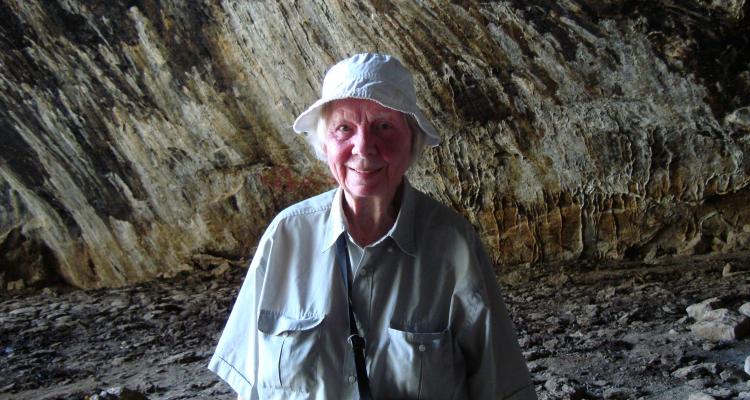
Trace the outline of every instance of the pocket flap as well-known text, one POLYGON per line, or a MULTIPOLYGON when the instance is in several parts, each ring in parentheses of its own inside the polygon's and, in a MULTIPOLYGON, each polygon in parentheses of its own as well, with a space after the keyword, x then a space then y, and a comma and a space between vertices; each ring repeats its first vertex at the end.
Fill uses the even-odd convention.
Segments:
POLYGON ((324 320, 323 316, 308 315, 300 318, 291 317, 275 312, 264 310, 260 310, 260 314, 258 318, 258 330, 270 335, 279 335, 285 332, 296 331, 305 331, 313 328, 319 325, 324 320))
POLYGON ((391 333, 402 338, 406 341, 413 344, 438 345, 446 340, 449 340, 450 332, 446 330, 439 332, 413 332, 397 329, 392 326, 388 328, 391 333))

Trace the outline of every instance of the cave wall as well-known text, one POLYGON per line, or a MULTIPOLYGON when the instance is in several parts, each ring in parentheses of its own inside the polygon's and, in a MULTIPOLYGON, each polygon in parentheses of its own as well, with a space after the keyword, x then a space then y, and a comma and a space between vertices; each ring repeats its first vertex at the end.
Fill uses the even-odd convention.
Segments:
POLYGON ((686 2, 679 7, 667 1, 578 1, 431 2, 369 1, 347 2, 277 1, 2 1, 1 6, 0 61, 0 281, 20 279, 39 284, 57 279, 82 287, 116 286, 188 270, 219 260, 242 263, 269 220, 280 208, 333 186, 325 168, 290 129, 295 116, 316 99, 325 69, 341 58, 364 50, 393 53, 414 72, 420 103, 444 137, 442 146, 428 151, 410 173, 413 183, 466 216, 479 230, 494 260, 502 265, 590 258, 642 258, 745 249, 750 241, 747 147, 750 130, 750 43, 745 1, 686 2))

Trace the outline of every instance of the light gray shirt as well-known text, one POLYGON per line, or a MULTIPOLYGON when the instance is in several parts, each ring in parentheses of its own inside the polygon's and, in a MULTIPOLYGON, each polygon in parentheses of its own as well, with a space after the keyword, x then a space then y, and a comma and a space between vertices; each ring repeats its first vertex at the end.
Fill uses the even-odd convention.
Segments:
MULTIPOLYGON (((363 249, 353 278, 352 301, 360 332, 366 339, 367 368, 374 399, 536 399, 535 393, 490 262, 476 233, 469 223, 453 211, 413 189, 405 179, 402 202, 394 228, 382 239, 363 249)), ((209 367, 246 399, 359 399, 352 351, 346 339, 349 334, 346 288, 335 262, 335 242, 345 231, 341 189, 336 189, 291 206, 279 214, 264 233, 209 367)))

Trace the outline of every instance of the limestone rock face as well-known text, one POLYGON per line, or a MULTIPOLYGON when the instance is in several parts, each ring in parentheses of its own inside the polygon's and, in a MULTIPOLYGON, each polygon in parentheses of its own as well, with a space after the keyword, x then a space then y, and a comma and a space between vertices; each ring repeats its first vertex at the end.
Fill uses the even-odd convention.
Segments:
POLYGON ((290 129, 295 116, 316 99, 324 71, 337 60, 364 50, 393 53, 414 72, 420 102, 445 139, 441 146, 428 152, 409 174, 413 183, 463 214, 478 228, 495 262, 508 264, 590 258, 645 258, 747 248, 750 238, 747 149, 750 130, 750 36, 746 19, 749 6, 744 0, 690 2, 679 7, 668 1, 583 1, 427 2, 420 4, 376 0, 355 2, 157 1, 120 2, 67 0, 0 2, 2 52, 0 58, 0 280, 42 283, 57 278, 82 287, 116 286, 194 267, 201 255, 238 261, 248 257, 261 232, 277 210, 333 186, 326 168, 290 129))

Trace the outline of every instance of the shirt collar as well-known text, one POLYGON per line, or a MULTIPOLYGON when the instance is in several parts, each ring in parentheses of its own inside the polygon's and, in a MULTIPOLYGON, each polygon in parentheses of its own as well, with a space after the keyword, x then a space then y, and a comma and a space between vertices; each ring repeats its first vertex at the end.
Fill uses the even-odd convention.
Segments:
POLYGON ((329 216, 322 248, 321 252, 325 251, 331 248, 342 233, 344 233, 346 229, 346 225, 344 220, 343 205, 343 190, 340 186, 336 191, 332 203, 329 216))
POLYGON ((400 248, 404 252, 412 256, 416 256, 415 231, 415 202, 416 200, 415 189, 411 186, 406 177, 404 177, 403 190, 399 213, 393 227, 388 234, 400 248))
MULTIPOLYGON (((406 177, 404 177, 403 184, 403 190, 399 212, 393 227, 389 231, 386 235, 392 238, 402 251, 412 256, 416 256, 415 232, 415 202, 416 200, 415 189, 411 186, 406 177)), ((336 191, 332 203, 328 222, 321 252, 329 249, 333 246, 340 235, 345 232, 346 228, 343 209, 343 190, 340 186, 336 191)))

